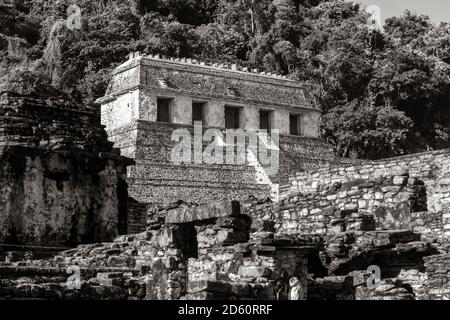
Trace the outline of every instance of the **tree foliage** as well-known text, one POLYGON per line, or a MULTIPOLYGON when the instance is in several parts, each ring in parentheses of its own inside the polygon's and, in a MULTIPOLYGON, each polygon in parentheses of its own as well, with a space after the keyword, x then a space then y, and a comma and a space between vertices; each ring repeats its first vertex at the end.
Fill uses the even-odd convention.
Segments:
POLYGON ((367 15, 361 11, 359 5, 344 0, 104 0, 100 1, 82 0, 63 1, 53 0, 19 1, 15 6, 0 6, 0 78, 23 75, 26 80, 40 75, 71 98, 89 103, 103 95, 111 72, 131 51, 179 57, 189 57, 217 62, 226 61, 285 74, 304 83, 310 97, 323 114, 323 137, 333 145, 340 156, 367 158, 383 157, 449 146, 450 120, 450 26, 447 22, 434 26, 427 16, 414 14, 408 11, 400 16, 387 19, 383 32, 367 28, 367 15), (82 9, 82 27, 79 31, 65 27, 68 6, 74 3, 82 9), (23 71, 24 66, 29 66, 31 74, 23 71))

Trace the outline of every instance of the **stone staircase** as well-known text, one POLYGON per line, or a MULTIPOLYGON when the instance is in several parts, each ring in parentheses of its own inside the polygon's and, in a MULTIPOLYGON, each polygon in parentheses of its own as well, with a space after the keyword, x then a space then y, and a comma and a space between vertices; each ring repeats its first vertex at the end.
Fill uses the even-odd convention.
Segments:
POLYGON ((69 268, 21 266, 0 266, 0 300, 61 300, 84 299, 94 300, 103 299, 126 299, 129 295, 130 282, 129 277, 138 275, 139 271, 133 269, 123 268, 69 268))
POLYGON ((67 247, 52 247, 36 246, 16 245, 4 244, 0 244, 0 261, 9 262, 22 261, 27 260, 31 260, 48 259, 53 257, 62 251, 72 249, 67 247))

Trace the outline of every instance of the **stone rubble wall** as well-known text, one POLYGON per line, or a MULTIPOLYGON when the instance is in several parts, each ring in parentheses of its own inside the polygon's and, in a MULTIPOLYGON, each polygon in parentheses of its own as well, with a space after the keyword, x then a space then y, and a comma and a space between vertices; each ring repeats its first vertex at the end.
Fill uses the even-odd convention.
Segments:
POLYGON ((321 168, 336 167, 363 163, 364 161, 360 160, 336 157, 332 149, 329 145, 318 139, 314 139, 296 136, 284 135, 280 135, 279 148, 279 176, 277 180, 280 184, 280 195, 289 192, 289 179, 291 175, 297 172, 310 172, 321 168))
POLYGON ((450 197, 450 180, 448 174, 450 167, 450 153, 448 149, 438 151, 376 161, 372 161, 361 164, 343 166, 330 168, 323 168, 313 171, 296 173, 289 178, 289 194, 299 193, 308 194, 320 193, 324 187, 337 183, 343 184, 360 180, 365 181, 378 179, 383 177, 402 176, 406 175, 410 178, 416 179, 422 183, 426 191, 427 206, 425 211, 429 213, 426 219, 419 218, 417 227, 423 226, 425 221, 429 221, 428 232, 436 232, 443 237, 448 237, 450 234, 450 213, 449 209, 450 197), (441 223, 437 222, 441 216, 441 223))
POLYGON ((450 254, 445 254, 435 255, 425 258, 425 263, 427 280, 425 284, 425 294, 423 299, 434 300, 439 300, 443 299, 448 300, 450 296, 450 254))
POLYGON ((349 276, 331 276, 329 277, 320 278, 314 279, 308 279, 308 300, 315 301, 324 301, 328 300, 332 301, 349 300, 355 300, 355 289, 353 285, 353 277, 349 276))
POLYGON ((350 212, 370 213, 374 214, 377 228, 384 229, 416 229, 423 232, 434 233, 437 237, 442 230, 442 226, 439 216, 434 218, 424 213, 427 209, 426 191, 422 181, 403 175, 401 176, 387 176, 372 180, 362 180, 348 181, 343 183, 337 182, 331 185, 325 185, 316 193, 293 193, 285 197, 278 203, 259 201, 255 199, 244 204, 246 214, 255 219, 275 221, 275 228, 278 232, 292 234, 305 233, 326 234, 332 226, 331 222, 343 213, 350 212))

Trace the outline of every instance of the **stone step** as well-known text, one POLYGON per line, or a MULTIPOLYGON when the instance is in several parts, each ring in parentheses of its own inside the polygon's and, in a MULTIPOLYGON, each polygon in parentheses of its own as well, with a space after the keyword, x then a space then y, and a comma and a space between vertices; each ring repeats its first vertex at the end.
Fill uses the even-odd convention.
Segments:
POLYGON ((410 230, 379 230, 375 231, 359 231, 355 232, 356 238, 356 243, 360 244, 370 244, 374 246, 392 246, 397 244, 414 242, 416 241, 420 241, 421 235, 414 232, 410 230))
MULTIPOLYGON (((3 261, 15 262, 25 260, 28 258, 26 256, 28 252, 26 251, 3 251, 5 252, 0 252, 0 262, 3 261)), ((31 259, 34 260, 48 259, 53 257, 59 253, 61 251, 34 251, 33 250, 31 259)))
POLYGON ((45 259, 51 258, 62 251, 67 250, 73 248, 65 247, 52 247, 36 246, 18 245, 4 244, 0 244, 0 262, 4 261, 9 260, 9 262, 20 261, 28 259, 32 260, 45 259))
MULTIPOLYGON (((32 277, 36 276, 47 277, 60 277, 64 276, 67 277, 74 273, 72 272, 68 273, 68 268, 58 267, 51 267, 29 266, 0 266, 0 278, 5 279, 13 279, 21 277, 32 277)), ((87 279, 94 278, 100 273, 130 273, 134 276, 139 275, 141 270, 137 269, 125 268, 86 268, 82 267, 84 268, 80 268, 80 274, 82 278, 87 279)))

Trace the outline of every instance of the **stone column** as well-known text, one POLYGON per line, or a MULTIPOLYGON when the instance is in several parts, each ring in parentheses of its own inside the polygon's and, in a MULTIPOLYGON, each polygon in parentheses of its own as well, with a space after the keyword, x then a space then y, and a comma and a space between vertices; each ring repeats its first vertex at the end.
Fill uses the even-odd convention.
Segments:
POLYGON ((139 93, 139 112, 138 119, 141 120, 152 121, 156 121, 157 119, 157 95, 147 90, 140 90, 139 93))
POLYGON ((309 112, 302 114, 300 117, 300 125, 301 135, 306 137, 317 138, 319 137, 319 130, 320 114, 316 112, 309 112))
POLYGON ((282 110, 278 109, 274 111, 273 112, 273 118, 272 129, 278 129, 281 135, 282 134, 287 135, 290 133, 289 130, 290 126, 289 125, 289 112, 285 110, 282 110))
POLYGON ((211 100, 205 107, 205 126, 216 127, 224 128, 225 126, 225 102, 218 100, 211 100))
POLYGON ((181 124, 188 124, 188 125, 192 124, 192 98, 185 96, 177 96, 173 101, 171 107, 171 122, 181 124))
POLYGON ((255 131, 259 129, 259 110, 257 107, 251 106, 246 106, 244 107, 243 107, 241 112, 240 127, 245 130, 253 130, 255 131))

